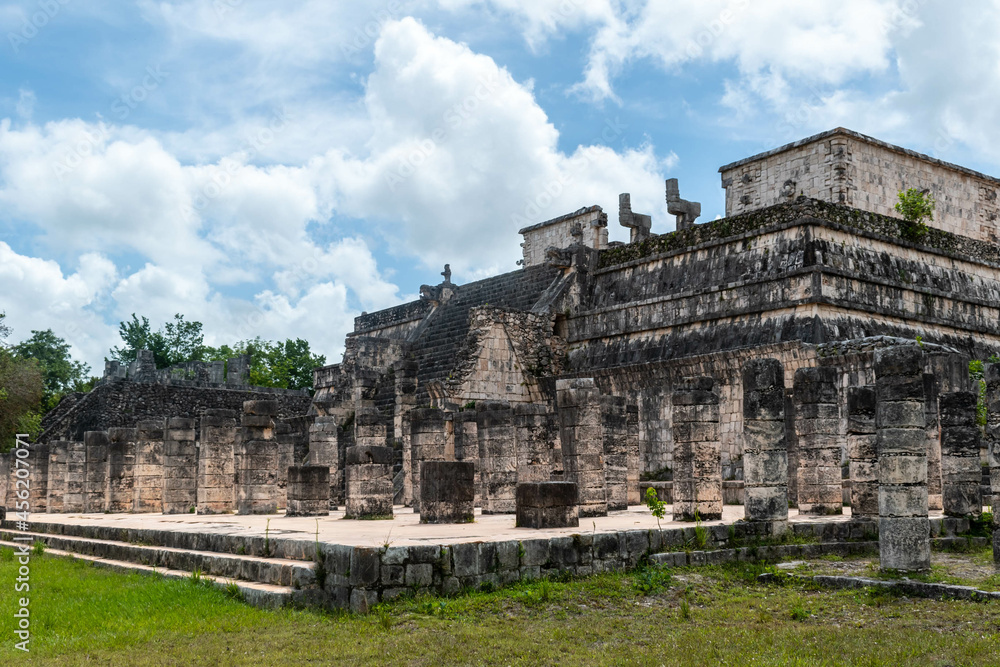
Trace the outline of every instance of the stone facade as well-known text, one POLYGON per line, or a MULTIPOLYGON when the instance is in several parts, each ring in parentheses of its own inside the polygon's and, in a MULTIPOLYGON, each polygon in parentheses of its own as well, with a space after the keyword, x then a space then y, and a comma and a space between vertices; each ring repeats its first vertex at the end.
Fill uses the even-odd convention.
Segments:
POLYGON ((777 359, 763 359, 747 362, 743 369, 743 430, 746 520, 751 521, 773 521, 778 531, 783 532, 788 518, 788 454, 785 433, 784 405, 785 401, 784 370, 777 359))
POLYGON ((841 128, 838 128, 719 168, 726 193, 726 215, 731 216, 780 203, 801 195, 891 216, 897 215, 893 207, 898 200, 897 193, 908 189, 929 190, 938 203, 932 224, 940 229, 972 238, 997 243, 1000 180, 841 128))
POLYGON ((288 477, 287 496, 287 516, 325 516, 329 514, 330 472, 328 466, 290 466, 287 472, 288 477))
POLYGON ((573 213, 522 228, 518 232, 524 239, 522 243, 523 265, 527 267, 544 264, 547 258, 547 252, 550 247, 564 248, 578 242, 585 247, 600 250, 608 246, 607 216, 599 206, 593 206, 588 208, 583 208, 573 213))
POLYGON ((719 520, 722 514, 722 487, 719 430, 719 397, 714 391, 714 380, 710 377, 686 378, 673 393, 673 427, 676 446, 675 459, 673 516, 676 521, 719 520))

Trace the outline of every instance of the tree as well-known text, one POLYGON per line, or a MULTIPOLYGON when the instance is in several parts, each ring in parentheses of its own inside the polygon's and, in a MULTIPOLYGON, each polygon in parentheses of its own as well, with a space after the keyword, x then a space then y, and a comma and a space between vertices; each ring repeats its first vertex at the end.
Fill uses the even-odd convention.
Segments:
POLYGON ((187 361, 205 360, 206 348, 203 343, 202 323, 195 321, 187 322, 182 314, 175 314, 173 322, 166 323, 160 330, 152 331, 149 320, 144 315, 141 319, 133 313, 130 321, 124 321, 120 323, 119 333, 124 345, 110 349, 111 357, 126 365, 131 363, 136 359, 138 351, 144 349, 152 351, 156 367, 163 368, 187 361))
POLYGON ((0 452, 7 452, 15 445, 17 433, 26 433, 35 438, 40 430, 40 405, 43 393, 43 383, 40 365, 33 359, 17 359, 6 346, 5 340, 10 334, 10 328, 4 324, 5 313, 0 313, 0 452))
POLYGON ((42 402, 42 409, 46 412, 54 407, 68 391, 89 391, 93 383, 93 378, 89 378, 90 365, 73 359, 70 354, 70 346, 61 338, 55 335, 51 328, 44 331, 32 330, 32 337, 10 348, 14 358, 22 360, 33 359, 37 361, 42 375, 44 387, 42 402))
POLYGON ((904 239, 915 241, 920 241, 927 233, 926 221, 932 220, 936 203, 929 191, 911 188, 903 192, 898 192, 899 201, 894 205, 895 210, 903 216, 904 222, 901 226, 901 234, 904 239))
POLYGON ((225 345, 218 348, 206 348, 205 360, 225 360, 241 354, 249 354, 251 358, 249 377, 249 383, 254 386, 296 389, 311 389, 313 384, 312 372, 314 368, 325 365, 325 356, 312 354, 309 343, 301 338, 287 339, 283 342, 267 341, 258 337, 252 340, 238 342, 232 347, 225 345))

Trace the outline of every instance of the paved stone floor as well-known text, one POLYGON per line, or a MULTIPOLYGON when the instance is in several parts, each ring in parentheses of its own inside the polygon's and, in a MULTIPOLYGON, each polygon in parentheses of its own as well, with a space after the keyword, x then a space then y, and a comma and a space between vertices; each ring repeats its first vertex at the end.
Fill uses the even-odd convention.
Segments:
MULTIPOLYGON (((282 514, 268 516, 125 514, 32 514, 30 518, 34 524, 52 523, 77 525, 96 524, 121 528, 134 528, 252 536, 263 536, 266 530, 272 538, 315 540, 318 518, 319 538, 321 542, 366 547, 416 545, 430 543, 518 540, 595 531, 599 533, 638 529, 655 529, 658 523, 644 506, 637 506, 602 517, 581 519, 579 527, 541 530, 515 527, 514 514, 482 515, 476 509, 476 522, 469 524, 422 525, 411 509, 397 506, 394 520, 344 520, 342 510, 325 517, 286 517, 282 514)), ((705 522, 704 525, 728 524, 743 518, 743 506, 725 506, 722 521, 705 522)), ((800 522, 848 520, 851 511, 846 506, 842 517, 800 517, 795 509, 790 510, 790 521, 800 522)), ((671 521, 670 513, 661 523, 662 528, 688 526, 693 524, 671 521)), ((931 512, 933 517, 941 512, 931 512)))

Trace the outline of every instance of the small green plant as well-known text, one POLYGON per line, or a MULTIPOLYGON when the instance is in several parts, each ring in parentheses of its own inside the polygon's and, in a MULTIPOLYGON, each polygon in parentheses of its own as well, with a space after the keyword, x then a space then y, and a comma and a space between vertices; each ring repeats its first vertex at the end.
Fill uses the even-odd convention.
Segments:
POLYGON ((654 594, 669 586, 671 582, 671 575, 669 571, 663 568, 654 566, 643 568, 638 570, 633 581, 636 590, 644 595, 649 595, 654 594))
POLYGON ((666 504, 659 499, 657 491, 652 487, 648 487, 643 501, 657 521, 658 530, 662 530, 660 522, 665 517, 666 504))
POLYGON ((699 549, 704 548, 707 542, 708 533, 708 529, 703 526, 700 519, 699 513, 696 510, 695 515, 695 542, 699 549))
POLYGON ((270 517, 266 521, 264 546, 263 555, 268 558, 271 554, 270 550, 269 531, 270 517))
POLYGON ((680 615, 682 620, 691 620, 691 607, 688 598, 690 590, 690 586, 685 588, 680 604, 680 615))
POLYGON ((241 600, 243 596, 242 591, 238 584, 233 580, 229 580, 226 585, 224 590, 227 596, 235 600, 241 600))
POLYGON ((196 512, 196 506, 192 505, 189 509, 189 513, 191 514, 195 514, 196 512))
POLYGON ((394 625, 392 616, 387 609, 380 605, 376 610, 375 615, 378 627, 384 631, 390 631, 394 625))
POLYGON ((899 201, 894 206, 895 210, 903 216, 904 221, 900 225, 901 236, 906 240, 917 242, 921 241, 927 233, 926 221, 932 220, 936 203, 932 195, 926 190, 919 190, 911 188, 898 194, 899 201))
POLYGON ((922 350, 924 347, 923 339, 921 335, 917 335, 915 339, 917 343, 917 344, 922 350))
POLYGON ((796 621, 805 621, 811 616, 811 612, 805 605, 801 597, 796 596, 790 611, 790 617, 796 621))
POLYGON ((198 585, 203 582, 202 572, 200 568, 195 568, 190 575, 189 579, 193 584, 198 585))
POLYGON ((44 554, 46 547, 45 543, 39 540, 37 540, 33 543, 32 550, 33 555, 37 556, 41 556, 44 554))

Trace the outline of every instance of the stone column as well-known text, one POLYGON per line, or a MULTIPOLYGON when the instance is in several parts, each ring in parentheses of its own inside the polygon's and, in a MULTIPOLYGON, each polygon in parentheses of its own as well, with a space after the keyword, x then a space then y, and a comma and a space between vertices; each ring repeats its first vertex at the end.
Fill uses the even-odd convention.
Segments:
POLYGON ((626 483, 627 505, 639 505, 643 502, 639 491, 640 471, 640 459, 639 412, 638 405, 630 402, 627 406, 626 418, 627 442, 626 464, 627 466, 626 483))
POLYGON ((309 453, 308 462, 310 466, 325 466, 329 469, 331 488, 330 492, 331 508, 335 508, 339 495, 338 474, 338 446, 339 438, 338 433, 340 429, 335 416, 317 416, 315 422, 309 427, 309 453))
POLYGON ((672 393, 672 424, 674 444, 673 518, 682 521, 721 519, 723 504, 722 496, 721 451, 719 420, 719 397, 714 391, 714 379, 710 377, 694 377, 683 379, 672 393))
POLYGON ((413 361, 401 361, 394 364, 395 397, 394 416, 394 436, 400 440, 402 449, 403 491, 403 504, 412 505, 414 495, 410 423, 407 415, 416 405, 417 376, 418 364, 413 361))
POLYGON ((138 439, 136 446, 135 473, 134 489, 135 493, 134 511, 141 513, 162 511, 163 491, 163 443, 165 420, 147 420, 137 423, 138 439))
POLYGON ((328 466, 290 466, 287 471, 287 507, 286 516, 328 516, 330 507, 330 472, 328 466))
POLYGON ((164 433, 163 484, 164 482, 163 513, 168 514, 188 513, 195 509, 197 504, 197 461, 198 453, 195 441, 195 420, 188 418, 170 418, 167 422, 167 427, 164 433))
POLYGON ((474 467, 471 462, 445 461, 423 461, 419 463, 420 470, 420 523, 470 523, 474 521, 474 467))
POLYGON ((549 528, 579 527, 576 484, 569 482, 540 482, 534 483, 517 484, 517 497, 516 527, 520 527, 540 529, 549 528))
POLYGON ((357 445, 347 449, 345 470, 346 486, 346 519, 391 519, 393 515, 393 500, 392 471, 393 449, 383 446, 357 445))
POLYGON ((515 434, 515 445, 517 452, 517 484, 550 481, 553 468, 553 455, 555 435, 550 428, 549 409, 545 404, 519 403, 514 406, 513 422, 515 434))
POLYGON ((879 479, 879 470, 875 421, 876 411, 876 391, 874 386, 848 387, 847 396, 848 424, 847 429, 847 439, 849 462, 849 472, 851 483, 851 514, 853 518, 877 519, 879 515, 878 497, 879 479))
POLYGON ((835 368, 827 367, 799 368, 795 373, 793 394, 796 406, 796 429, 798 440, 798 507, 801 514, 833 515, 843 513, 843 490, 841 460, 842 455, 839 434, 838 373, 835 368))
POLYGON ((85 497, 87 470, 87 452, 85 443, 81 441, 70 441, 67 445, 67 456, 66 487, 63 499, 63 511, 75 513, 84 512, 86 505, 85 497))
POLYGON ((580 517, 606 516, 608 508, 603 456, 603 438, 601 424, 600 394, 592 377, 576 379, 558 380, 556 384, 564 476, 565 481, 577 483, 580 517))
POLYGON ((982 468, 980 460, 981 437, 979 428, 976 423, 978 395, 973 392, 961 391, 941 394, 939 398, 941 433, 943 511, 947 516, 976 517, 981 515, 983 506, 982 489, 982 468))
POLYGON ((277 455, 278 459, 277 474, 277 485, 276 498, 278 509, 282 510, 287 508, 288 469, 295 464, 294 453, 294 438, 291 426, 287 422, 277 421, 275 425, 275 440, 277 444, 277 455))
POLYGON ((985 364, 984 380, 986 384, 986 395, 987 417, 986 435, 990 477, 990 504, 993 510, 993 538, 994 558, 995 564, 1000 565, 1000 364, 985 364))
POLYGON ((464 409, 453 414, 453 431, 455 459, 461 461, 473 462, 475 471, 474 476, 475 497, 474 504, 481 507, 482 500, 481 491, 481 481, 477 413, 474 409, 464 409))
POLYGON ((236 478, 236 502, 237 514, 274 514, 277 510, 277 477, 278 455, 277 443, 274 437, 274 420, 278 411, 277 400, 250 400, 243 403, 242 427, 237 459, 236 478))
POLYGON ((200 419, 200 446, 197 475, 197 514, 232 513, 235 509, 235 451, 238 434, 235 410, 207 409, 202 412, 200 419))
POLYGON ((108 457, 109 480, 108 485, 108 511, 114 513, 132 512, 134 503, 134 480, 136 449, 136 444, 138 437, 138 431, 134 428, 116 428, 108 429, 109 444, 108 457))
POLYGON ((906 571, 926 570, 930 568, 930 555, 927 480, 927 448, 925 426, 925 400, 922 351, 918 346, 900 346, 875 350, 875 365, 877 403, 876 412, 879 470, 879 542, 881 568, 906 571))
POLYGON ((950 393, 970 390, 969 381, 968 358, 960 354, 933 351, 924 353, 925 419, 925 428, 927 435, 928 459, 928 505, 930 510, 943 510, 943 488, 942 449, 939 398, 942 393, 950 393))
POLYGON ((481 482, 483 486, 482 505, 482 514, 514 513, 516 509, 517 461, 517 450, 513 420, 513 412, 508 401, 477 401, 477 430, 482 458, 481 482))
MULTIPOLYGON (((422 408, 411 410, 408 415, 410 426, 411 452, 411 470, 413 474, 412 482, 415 489, 421 489, 422 463, 426 461, 444 461, 447 446, 444 413, 440 408, 422 408)), ((419 493, 412 498, 412 505, 415 512, 419 513, 421 498, 419 493)))
POLYGON ((47 513, 60 513, 64 511, 64 497, 67 488, 68 458, 68 447, 70 443, 64 440, 50 442, 49 475, 47 509, 47 513))
POLYGON ((608 511, 621 511, 628 508, 628 452, 629 448, 626 399, 621 396, 601 396, 601 419, 607 505, 608 511))
POLYGON ((30 475, 29 498, 29 505, 31 513, 47 513, 48 486, 50 479, 49 467, 50 453, 50 446, 45 443, 34 443, 29 446, 29 465, 30 475))
POLYGON ((784 533, 787 527, 788 513, 788 462, 785 435, 784 404, 785 400, 784 369, 779 360, 770 358, 748 361, 742 368, 743 401, 743 449, 745 518, 749 521, 775 522, 775 534, 784 533))
POLYGON ((109 442, 108 433, 104 431, 88 431, 83 434, 86 453, 86 465, 84 499, 84 512, 91 513, 104 513, 108 508, 108 458, 109 442))

